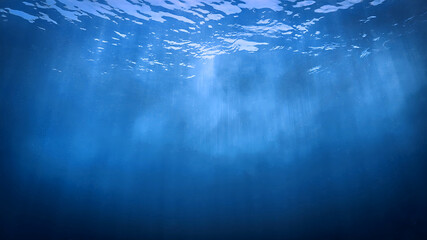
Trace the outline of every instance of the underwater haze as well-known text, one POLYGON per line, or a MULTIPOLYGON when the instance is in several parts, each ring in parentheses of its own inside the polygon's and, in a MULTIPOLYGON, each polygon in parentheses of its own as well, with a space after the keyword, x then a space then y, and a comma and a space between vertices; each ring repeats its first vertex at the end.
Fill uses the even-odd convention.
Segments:
POLYGON ((26 0, 0 0, 0 239, 180 239, 187 240, 290 239, 427 239, 427 1, 420 0, 26 0))

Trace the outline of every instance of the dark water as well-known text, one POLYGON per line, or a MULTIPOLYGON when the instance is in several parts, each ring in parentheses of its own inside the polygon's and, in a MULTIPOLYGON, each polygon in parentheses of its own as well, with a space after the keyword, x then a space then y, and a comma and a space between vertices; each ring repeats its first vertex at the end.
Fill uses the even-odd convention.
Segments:
POLYGON ((427 3, 423 0, 264 1, 258 0, 224 1, 55 0, 21 1, 1 0, 0 8, 0 239, 427 239, 427 3))

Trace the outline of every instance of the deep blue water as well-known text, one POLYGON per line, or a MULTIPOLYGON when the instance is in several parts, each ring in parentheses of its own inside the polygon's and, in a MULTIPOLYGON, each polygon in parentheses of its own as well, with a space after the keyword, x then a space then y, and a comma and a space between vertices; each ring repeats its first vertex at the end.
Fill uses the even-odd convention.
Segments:
POLYGON ((423 0, 286 0, 168 0, 29 0, 25 1, 1 0, 0 5, 0 239, 328 239, 427 239, 427 2, 423 0))

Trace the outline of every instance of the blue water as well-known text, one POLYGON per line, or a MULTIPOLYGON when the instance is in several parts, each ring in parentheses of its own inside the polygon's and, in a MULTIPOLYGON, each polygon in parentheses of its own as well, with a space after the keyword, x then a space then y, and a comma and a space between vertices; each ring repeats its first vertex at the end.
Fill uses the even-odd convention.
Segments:
POLYGON ((0 6, 0 239, 348 239, 427 239, 427 2, 423 0, 147 0, 1 0, 0 6))

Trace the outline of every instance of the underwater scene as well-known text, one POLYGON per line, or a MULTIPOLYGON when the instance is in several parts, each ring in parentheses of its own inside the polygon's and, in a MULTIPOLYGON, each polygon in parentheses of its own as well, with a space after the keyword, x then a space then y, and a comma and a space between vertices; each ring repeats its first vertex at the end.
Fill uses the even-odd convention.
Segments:
POLYGON ((376 239, 427 240, 427 0, 23 0, 0 0, 0 239, 75 239, 208 240, 376 239))

